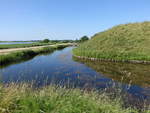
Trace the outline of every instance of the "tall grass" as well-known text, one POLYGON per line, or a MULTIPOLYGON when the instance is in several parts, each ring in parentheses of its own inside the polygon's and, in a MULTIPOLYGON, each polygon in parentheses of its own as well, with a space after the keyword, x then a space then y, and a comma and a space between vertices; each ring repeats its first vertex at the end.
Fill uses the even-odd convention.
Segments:
MULTIPOLYGON (((18 85, 14 84, 10 84, 6 86, 0 86, 0 112, 3 113, 138 113, 138 110, 130 108, 123 108, 122 105, 121 99, 111 99, 104 93, 99 93, 95 91, 86 91, 79 89, 68 89, 56 86, 46 86, 40 89, 34 89, 30 86, 26 84, 22 84, 18 85)), ((149 111, 145 111, 145 113, 148 112, 149 111)))
POLYGON ((70 46, 66 44, 64 45, 58 45, 49 47, 39 48, 41 49, 29 50, 22 50, 24 51, 13 52, 9 54, 0 55, 0 65, 2 65, 14 62, 23 60, 31 58, 39 54, 45 53, 50 52, 48 53, 55 51, 53 50, 64 48, 68 46, 70 46))
POLYGON ((123 60, 143 60, 150 61, 150 22, 144 22, 142 23, 138 23, 119 25, 114 27, 108 30, 97 34, 92 37, 92 39, 80 45, 78 48, 74 49, 73 53, 78 56, 82 56, 90 58, 100 58, 104 59, 123 60))

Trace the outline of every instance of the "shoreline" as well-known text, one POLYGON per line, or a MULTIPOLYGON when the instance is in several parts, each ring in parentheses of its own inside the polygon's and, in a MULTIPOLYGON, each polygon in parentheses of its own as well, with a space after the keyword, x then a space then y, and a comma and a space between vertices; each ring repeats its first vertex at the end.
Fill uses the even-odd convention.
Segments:
POLYGON ((13 63, 13 62, 17 62, 21 61, 25 59, 28 59, 40 54, 49 53, 54 52, 52 51, 62 49, 66 47, 71 46, 71 44, 55 44, 57 45, 42 47, 43 48, 29 49, 30 48, 24 49, 20 49, 16 51, 16 50, 12 52, 9 52, 5 54, 0 54, 0 66, 1 66, 13 63))
POLYGON ((51 47, 55 46, 59 45, 57 46, 62 45, 73 45, 73 43, 64 43, 66 44, 61 43, 63 44, 56 44, 52 45, 40 46, 28 47, 20 48, 16 48, 4 49, 0 49, 0 55, 11 54, 9 53, 15 52, 27 50, 31 50, 40 49, 47 47, 51 47))
POLYGON ((93 61, 100 61, 113 62, 119 62, 128 63, 141 64, 150 64, 150 61, 146 61, 134 60, 120 60, 110 59, 96 58, 91 58, 83 56, 80 56, 74 55, 72 56, 80 59, 85 59, 93 61))

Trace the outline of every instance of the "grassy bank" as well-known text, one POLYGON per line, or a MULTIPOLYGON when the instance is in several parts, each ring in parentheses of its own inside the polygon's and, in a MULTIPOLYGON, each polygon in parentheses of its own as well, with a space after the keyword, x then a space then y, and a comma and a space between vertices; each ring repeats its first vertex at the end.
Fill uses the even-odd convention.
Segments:
POLYGON ((73 50, 74 55, 79 56, 91 58, 108 59, 113 60, 117 60, 122 61, 122 60, 126 61, 135 60, 146 61, 150 61, 150 31, 150 22, 144 22, 142 23, 136 23, 119 25, 112 28, 103 32, 98 33, 95 35, 88 41, 82 44, 77 48, 73 50))
POLYGON ((15 52, 13 52, 9 54, 0 55, 0 64, 3 65, 11 63, 16 62, 27 59, 31 58, 39 54, 45 53, 52 52, 57 49, 61 49, 66 47, 70 45, 63 44, 65 45, 58 45, 49 47, 45 47, 33 50, 26 50, 15 52))
POLYGON ((0 86, 0 112, 3 113, 138 113, 138 111, 134 109, 134 110, 130 108, 124 108, 122 107, 122 103, 120 99, 111 99, 103 93, 99 93, 95 91, 83 91, 79 89, 68 89, 52 86, 42 87, 44 88, 38 89, 33 89, 29 86, 24 84, 20 85, 10 84, 11 85, 4 86, 0 86))
POLYGON ((41 43, 37 42, 37 43, 23 44, 0 44, 0 49, 4 49, 17 48, 21 48, 30 47, 39 46, 52 45, 54 43, 41 43))

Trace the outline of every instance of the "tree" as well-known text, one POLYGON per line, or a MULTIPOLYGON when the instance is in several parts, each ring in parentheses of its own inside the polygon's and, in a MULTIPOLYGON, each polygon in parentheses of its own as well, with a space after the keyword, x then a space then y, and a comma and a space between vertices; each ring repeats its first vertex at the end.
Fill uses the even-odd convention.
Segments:
POLYGON ((81 37, 80 42, 84 42, 90 39, 86 36, 82 36, 84 37, 81 37))
POLYGON ((50 40, 49 39, 45 39, 41 42, 46 43, 50 42, 50 40))
POLYGON ((73 42, 79 43, 80 41, 81 40, 77 39, 73 42))

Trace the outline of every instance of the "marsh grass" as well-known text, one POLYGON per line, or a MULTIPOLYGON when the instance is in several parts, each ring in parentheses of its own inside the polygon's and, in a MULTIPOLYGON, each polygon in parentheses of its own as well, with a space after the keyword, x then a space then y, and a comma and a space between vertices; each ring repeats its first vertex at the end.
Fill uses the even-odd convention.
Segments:
POLYGON ((8 54, 0 55, 0 65, 5 65, 10 63, 17 62, 27 59, 29 59, 39 54, 48 53, 52 52, 57 49, 61 49, 66 47, 70 45, 64 44, 66 45, 61 44, 63 45, 58 45, 49 47, 45 47, 33 50, 26 50, 14 52, 8 54))
POLYGON ((119 25, 112 28, 103 32, 101 32, 95 35, 88 41, 82 44, 77 48, 76 47, 73 51, 74 55, 79 56, 81 56, 91 58, 107 59, 112 60, 126 61, 131 60, 139 60, 150 61, 150 22, 144 22, 142 23, 134 23, 119 25))
MULTIPOLYGON (((123 108, 121 99, 117 98, 111 99, 105 93, 101 93, 93 90, 94 91, 88 91, 74 88, 70 89, 66 89, 65 87, 56 86, 52 85, 47 86, 37 89, 33 88, 32 85, 24 84, 18 84, 11 83, 13 84, 5 85, 0 85, 0 112, 3 113, 138 113, 138 110, 130 108, 123 108)), ((145 113, 148 112, 149 111, 145 111, 145 113)))

